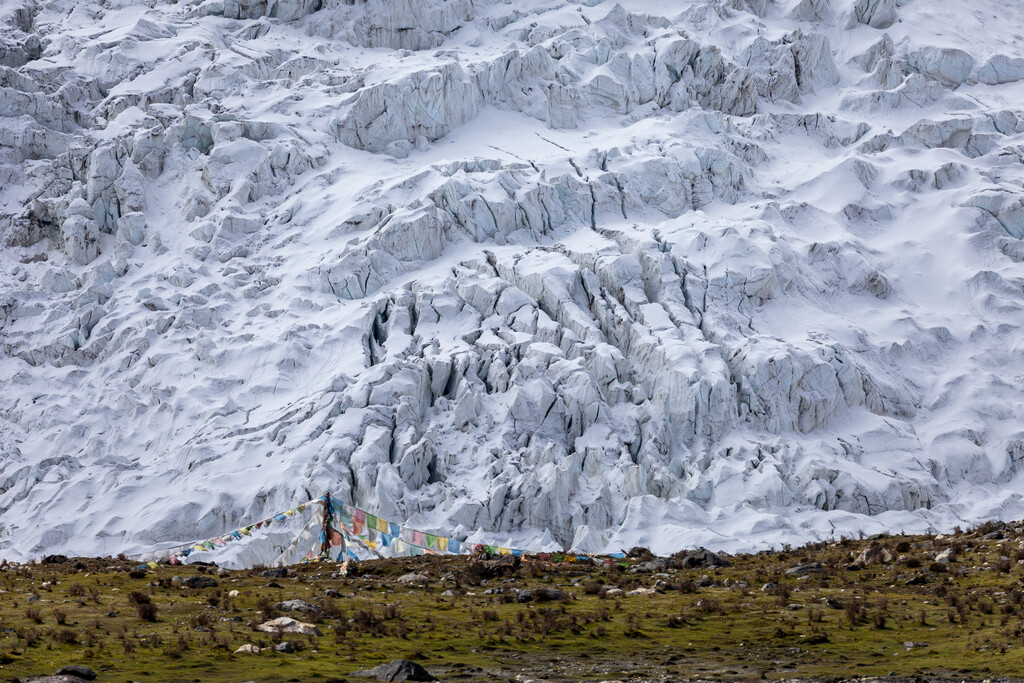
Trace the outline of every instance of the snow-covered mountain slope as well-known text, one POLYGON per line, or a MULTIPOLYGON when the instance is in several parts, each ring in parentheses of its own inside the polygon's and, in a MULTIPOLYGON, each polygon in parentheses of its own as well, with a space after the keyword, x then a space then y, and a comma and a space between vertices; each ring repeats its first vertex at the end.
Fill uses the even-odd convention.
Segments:
POLYGON ((1023 517, 1024 399, 1024 7, 1015 0, 590 0, 348 0, 6 0, 0 15, 0 556, 19 560, 45 552, 110 553, 209 536, 326 492, 423 529, 529 547, 571 546, 590 551, 646 545, 661 553, 696 544, 732 550, 865 531, 945 528, 990 517, 1023 517))

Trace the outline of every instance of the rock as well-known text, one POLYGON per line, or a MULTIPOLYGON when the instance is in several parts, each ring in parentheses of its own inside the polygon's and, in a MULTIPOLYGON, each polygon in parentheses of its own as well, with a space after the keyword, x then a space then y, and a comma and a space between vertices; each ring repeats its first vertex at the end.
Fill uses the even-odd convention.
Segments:
POLYGON ((948 564, 954 561, 954 552, 952 548, 947 548, 936 555, 934 561, 943 564, 948 564))
POLYGON ((329 588, 324 591, 324 596, 331 598, 338 598, 343 597, 343 594, 339 591, 329 588))
POLYGON ((877 564, 888 563, 893 562, 893 556, 890 550, 881 544, 876 542, 872 542, 862 551, 854 561, 854 564, 864 567, 877 564))
POLYGON ((624 591, 621 589, 616 587, 614 588, 609 588, 603 591, 603 594, 608 597, 615 597, 623 595, 624 591))
POLYGON ((211 577, 202 575, 195 575, 184 579, 181 583, 181 588, 193 589, 197 589, 217 587, 218 584, 216 580, 211 577))
POLYGON ((401 576, 396 580, 400 583, 409 584, 419 584, 426 583, 430 580, 427 576, 417 573, 408 573, 401 576))
POLYGON ((296 650, 292 643, 289 641, 285 641, 280 643, 275 646, 275 651, 281 653, 290 654, 295 652, 296 650))
POLYGON ((73 676, 83 680, 90 681, 96 679, 97 675, 95 671, 88 667, 80 665, 72 665, 68 666, 64 666, 56 672, 56 676, 73 676))
POLYGON ((318 636, 322 635, 318 628, 312 624, 304 623, 288 617, 279 617, 263 623, 256 627, 260 631, 271 633, 298 633, 304 635, 309 635, 318 636))
POLYGON ((257 654, 260 652, 260 648, 253 644, 243 644, 233 653, 238 654, 257 654))
POLYGON ((296 611, 306 613, 317 613, 321 611, 321 608, 317 606, 300 599, 293 599, 279 602, 274 605, 275 609, 282 611, 296 611))
POLYGON ((42 558, 41 562, 44 564, 63 564, 69 562, 68 556, 62 555, 47 555, 42 558))
POLYGON ((670 561, 670 566, 679 569, 708 568, 725 567, 732 565, 729 561, 723 557, 704 548, 700 548, 692 551, 685 551, 673 556, 670 561))
POLYGON ((668 560, 664 558, 660 558, 646 562, 642 562, 630 567, 630 573, 648 573, 661 571, 667 568, 669 564, 668 560))
POLYGON ((235 598, 239 596, 240 594, 241 593, 237 590, 232 590, 228 592, 228 597, 231 598, 235 598))
POLYGON ((812 573, 821 573, 823 570, 823 564, 816 562, 812 563, 804 564, 789 568, 785 570, 785 574, 789 576, 803 576, 812 573))
POLYGON ((654 588, 644 587, 640 587, 626 592, 626 596, 641 596, 657 594, 658 591, 654 588))
POLYGON ((284 567, 278 567, 265 570, 261 572, 261 576, 265 577, 274 578, 286 578, 288 575, 288 569, 284 567))
POLYGON ((370 678, 375 678, 380 681, 431 681, 438 680, 417 663, 406 660, 393 660, 395 661, 366 670, 356 672, 352 675, 370 678))

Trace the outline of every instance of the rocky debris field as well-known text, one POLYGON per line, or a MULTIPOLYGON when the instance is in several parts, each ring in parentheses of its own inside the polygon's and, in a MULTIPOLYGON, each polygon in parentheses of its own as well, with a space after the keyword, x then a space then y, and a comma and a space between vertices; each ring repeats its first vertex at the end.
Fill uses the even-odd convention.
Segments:
POLYGON ((661 558, 638 546, 622 561, 605 562, 586 559, 555 564, 531 556, 429 556, 355 563, 344 576, 333 563, 234 571, 207 565, 143 567, 125 559, 48 557, 38 564, 0 566, 0 678, 78 683, 78 676, 99 681, 368 681, 373 680, 526 681, 745 681, 758 680, 931 682, 1024 679, 1024 524, 993 524, 944 536, 882 536, 743 555, 723 555, 700 549, 661 558))
POLYGON ((426 530, 499 545, 598 552, 640 544, 668 554, 690 543, 733 552, 863 532, 922 532, 1024 515, 1020 478, 1024 452, 1021 329, 1024 324, 1024 56, 1018 34, 1024 10, 1017 0, 583 0, 181 0, 8 0, 0 9, 0 504, 0 556, 23 561, 45 554, 118 554, 215 533, 331 491, 358 506, 426 530))

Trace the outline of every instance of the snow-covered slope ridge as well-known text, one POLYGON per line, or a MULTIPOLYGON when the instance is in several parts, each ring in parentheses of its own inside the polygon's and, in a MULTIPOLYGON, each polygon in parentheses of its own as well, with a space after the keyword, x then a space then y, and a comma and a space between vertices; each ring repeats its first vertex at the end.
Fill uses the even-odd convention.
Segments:
POLYGON ((1016 0, 634 0, 583 3, 554 0, 184 0, 7 0, 0 15, 0 555, 19 560, 45 552, 108 553, 212 535, 326 492, 419 528, 530 547, 748 548, 865 530, 942 528, 990 517, 1024 516, 1020 475, 1024 446, 1024 9, 1016 0))

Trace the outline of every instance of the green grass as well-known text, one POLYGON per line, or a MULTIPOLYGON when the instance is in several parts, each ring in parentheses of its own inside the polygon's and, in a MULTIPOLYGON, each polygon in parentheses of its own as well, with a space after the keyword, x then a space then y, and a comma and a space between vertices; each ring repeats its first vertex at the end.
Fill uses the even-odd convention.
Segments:
POLYGON ((711 677, 729 679, 895 675, 1007 676, 1024 678, 1024 613, 1020 540, 982 541, 976 533, 942 539, 893 537, 880 540, 902 559, 854 572, 845 568, 867 542, 847 541, 776 553, 734 557, 732 567, 715 570, 668 570, 659 576, 579 563, 555 566, 525 563, 510 577, 493 578, 479 586, 480 566, 467 558, 425 557, 360 564, 361 576, 330 578, 333 565, 299 565, 293 577, 271 580, 254 571, 233 571, 215 587, 189 591, 171 583, 171 577, 198 575, 196 567, 163 567, 132 578, 130 561, 85 559, 57 565, 7 566, 0 571, 0 679, 52 672, 64 664, 81 663, 100 672, 100 681, 158 680, 206 681, 351 679, 353 672, 398 658, 414 659, 447 680, 491 680, 524 672, 549 679, 598 680, 635 676, 711 677), (319 618, 289 615, 319 625, 321 637, 277 636, 254 631, 278 601, 300 597, 326 609, 319 618), (558 588, 567 594, 561 601, 517 603, 510 593, 484 595, 486 588, 558 588), (604 597, 583 589, 589 581, 623 588, 660 587, 655 595, 604 597), (232 654, 245 643, 271 648, 282 639, 302 646, 298 653, 232 654), (931 555, 953 543, 961 552, 945 572, 930 571, 931 555), (785 568, 812 561, 825 564, 823 572, 802 579, 785 575, 785 568), (413 570, 432 578, 424 588, 401 585, 395 578, 413 570), (137 592, 157 608, 156 622, 139 617, 137 592), (716 586, 685 592, 705 574, 716 586), (328 588, 345 597, 325 598, 328 588), (903 642, 922 644, 907 651, 903 642), (460 595, 441 596, 449 588, 460 595))

